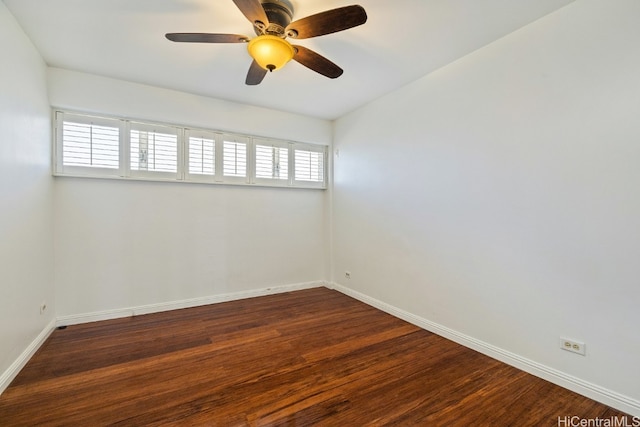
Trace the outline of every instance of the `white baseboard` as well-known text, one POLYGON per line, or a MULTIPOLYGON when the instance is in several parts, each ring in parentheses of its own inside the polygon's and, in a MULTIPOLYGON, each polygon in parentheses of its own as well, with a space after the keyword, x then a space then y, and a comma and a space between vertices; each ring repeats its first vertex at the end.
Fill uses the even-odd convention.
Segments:
POLYGON ((560 386, 612 407, 636 417, 640 417, 640 401, 586 381, 500 348, 400 309, 354 290, 333 282, 326 282, 325 286, 340 292, 410 323, 491 357, 560 386))
POLYGON ((50 322, 19 356, 0 377, 0 394, 2 394, 22 369, 55 329, 55 319, 50 322))
POLYGON ((323 287, 326 282, 319 281, 276 286, 259 289, 194 298, 182 300, 159 303, 126 308, 64 316, 57 317, 56 326, 64 326, 133 316, 168 311, 243 299, 269 295, 319 287, 323 287))

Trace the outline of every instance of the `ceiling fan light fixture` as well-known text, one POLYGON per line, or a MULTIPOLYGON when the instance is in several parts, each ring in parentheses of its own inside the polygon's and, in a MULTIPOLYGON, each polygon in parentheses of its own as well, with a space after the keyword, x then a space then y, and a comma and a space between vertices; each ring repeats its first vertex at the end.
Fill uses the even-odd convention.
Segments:
POLYGON ((264 69, 271 71, 281 68, 294 57, 295 51, 292 45, 282 38, 271 35, 262 35, 252 39, 248 44, 248 51, 252 58, 264 69))

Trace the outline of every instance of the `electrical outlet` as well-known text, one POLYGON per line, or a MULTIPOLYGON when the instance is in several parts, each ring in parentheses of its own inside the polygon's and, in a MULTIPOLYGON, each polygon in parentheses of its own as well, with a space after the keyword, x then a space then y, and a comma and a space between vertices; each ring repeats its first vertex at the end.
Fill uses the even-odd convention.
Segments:
POLYGON ((345 271, 345 278, 347 279, 351 279, 351 273, 349 271, 345 271))
POLYGON ((586 350, 585 343, 561 337, 560 342, 560 347, 564 350, 582 355, 586 355, 586 350))
POLYGON ((40 306, 40 314, 44 314, 45 310, 46 312, 47 306, 46 302, 42 302, 42 304, 40 306))

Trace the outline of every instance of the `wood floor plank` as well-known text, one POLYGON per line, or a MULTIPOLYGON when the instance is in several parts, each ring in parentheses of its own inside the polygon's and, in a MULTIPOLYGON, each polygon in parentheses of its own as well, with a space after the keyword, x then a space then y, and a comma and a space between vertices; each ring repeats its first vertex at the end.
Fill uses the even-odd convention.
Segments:
POLYGON ((625 414, 530 375, 391 316, 332 290, 318 288, 193 308, 73 326, 55 331, 0 397, 0 426, 85 426, 179 426, 183 425, 232 426, 304 426, 425 425, 524 426, 557 425, 558 416, 575 415, 585 418, 621 417, 625 414))

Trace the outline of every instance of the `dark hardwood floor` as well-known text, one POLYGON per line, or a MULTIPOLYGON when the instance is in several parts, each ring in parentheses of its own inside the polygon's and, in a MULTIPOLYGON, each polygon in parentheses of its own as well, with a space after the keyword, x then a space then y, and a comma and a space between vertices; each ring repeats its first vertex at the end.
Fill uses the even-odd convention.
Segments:
POLYGON ((578 416, 584 419, 620 417, 624 414, 511 367, 407 323, 332 290, 320 288, 149 315, 73 326, 55 331, 0 398, 0 425, 5 426, 161 426, 185 425, 194 426, 367 426, 371 425, 432 426, 558 426, 558 417, 578 416))

